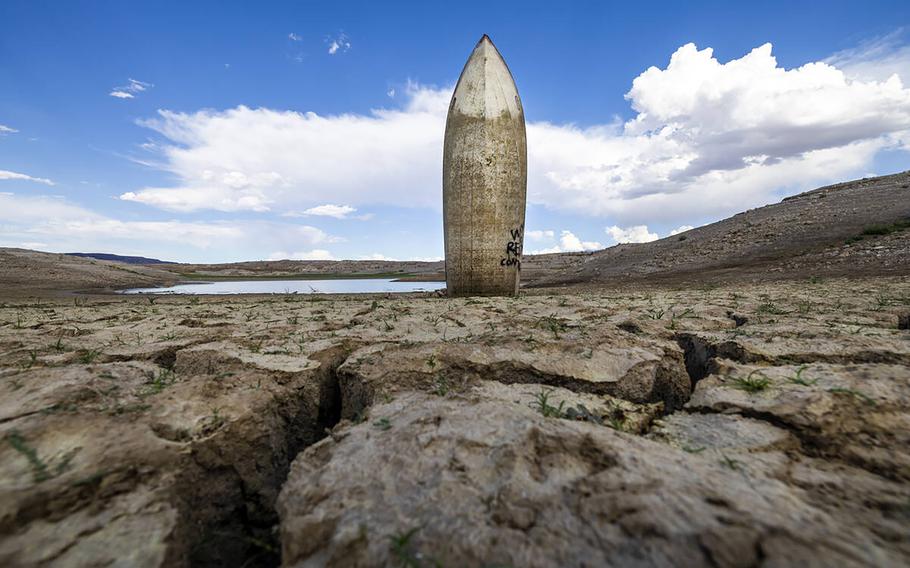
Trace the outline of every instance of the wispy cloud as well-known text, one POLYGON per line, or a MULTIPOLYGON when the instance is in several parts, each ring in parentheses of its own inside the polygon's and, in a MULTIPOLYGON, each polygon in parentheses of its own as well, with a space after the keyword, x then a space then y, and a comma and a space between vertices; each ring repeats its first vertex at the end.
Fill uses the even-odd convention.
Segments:
POLYGON ((298 42, 302 41, 303 37, 300 35, 293 32, 291 32, 287 36, 289 40, 293 41, 298 42))
POLYGON ((127 84, 123 86, 114 87, 109 94, 109 96, 122 99, 133 99, 138 94, 146 91, 154 86, 153 84, 129 78, 127 84))
POLYGON ((2 124, 0 124, 0 135, 3 135, 15 133, 20 132, 16 129, 2 124))
POLYGON ((824 63, 842 70, 848 77, 865 81, 887 81, 892 75, 897 75, 903 83, 910 84, 910 32, 905 28, 899 28, 889 33, 861 42, 858 46, 840 51, 825 59, 824 63))
POLYGON ((203 221, 163 220, 119 220, 86 208, 60 197, 43 195, 20 195, 0 192, 0 224, 3 228, 0 243, 42 242, 55 251, 85 250, 89 249, 123 253, 140 251, 147 256, 161 255, 171 258, 187 258, 196 253, 204 254, 206 258, 261 258, 268 250, 290 250, 294 247, 329 249, 330 245, 345 240, 313 226, 288 223, 242 219, 203 221))
POLYGON ((52 186, 56 184, 52 180, 45 178, 40 178, 31 176, 24 174, 6 170, 0 170, 0 180, 21 180, 34 182, 52 186))
POLYGON ((270 254, 267 260, 335 260, 334 256, 330 251, 323 249, 314 249, 307 251, 301 251, 288 253, 283 251, 277 251, 270 254))
POLYGON ((358 209, 345 205, 326 204, 309 208, 303 211, 290 211, 281 215, 287 217, 320 216, 332 217, 338 219, 346 219, 352 213, 356 212, 358 209))
POLYGON ((352 46, 350 41, 347 35, 341 32, 337 37, 328 39, 327 42, 329 43, 328 52, 331 55, 347 52, 352 46))

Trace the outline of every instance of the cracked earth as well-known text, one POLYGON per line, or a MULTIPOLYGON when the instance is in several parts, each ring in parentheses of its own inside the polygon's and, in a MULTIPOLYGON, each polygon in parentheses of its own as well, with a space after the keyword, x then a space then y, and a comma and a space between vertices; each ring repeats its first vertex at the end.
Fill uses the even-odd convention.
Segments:
POLYGON ((910 333, 898 324, 910 310, 910 278, 822 280, 685 289, 634 287, 561 294, 531 293, 516 299, 401 296, 122 297, 109 295, 7 300, 0 307, 0 563, 7 566, 425 566, 797 566, 903 566, 910 560, 910 333))

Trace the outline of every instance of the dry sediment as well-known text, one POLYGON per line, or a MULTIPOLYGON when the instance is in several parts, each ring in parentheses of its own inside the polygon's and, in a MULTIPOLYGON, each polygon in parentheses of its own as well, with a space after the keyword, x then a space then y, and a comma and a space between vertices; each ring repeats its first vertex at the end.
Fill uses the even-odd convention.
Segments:
POLYGON ((775 564, 901 565, 910 557, 910 337, 897 324, 910 302, 910 280, 892 279, 795 282, 686 290, 603 289, 595 292, 478 299, 277 296, 189 298, 78 297, 68 300, 7 300, 0 308, 0 562, 10 566, 99 565, 119 560, 138 566, 211 565, 380 565, 402 563, 457 565, 734 565, 775 564))

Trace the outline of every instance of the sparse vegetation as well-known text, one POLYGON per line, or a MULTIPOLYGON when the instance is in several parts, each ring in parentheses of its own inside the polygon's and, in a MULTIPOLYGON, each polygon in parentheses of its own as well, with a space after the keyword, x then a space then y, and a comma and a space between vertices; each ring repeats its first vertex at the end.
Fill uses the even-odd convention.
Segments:
POLYGON ((890 224, 877 224, 866 226, 861 233, 847 239, 845 243, 849 245, 863 240, 867 237, 875 237, 886 236, 896 232, 902 231, 910 228, 910 219, 902 219, 890 224))
POLYGON ((797 370, 795 375, 788 380, 791 382, 803 386, 813 386, 817 383, 818 379, 806 379, 801 376, 807 367, 808 366, 804 365, 797 370))
POLYGON ((665 314, 665 309, 650 308, 646 310, 646 317, 653 320, 658 320, 662 319, 665 314))
POLYGON ((39 483, 47 480, 52 477, 48 466, 38 455, 36 450, 27 444, 25 440, 18 431, 13 430, 6 435, 8 442, 13 448, 27 459, 32 469, 34 482, 39 483))
POLYGON ((79 450, 79 448, 75 448, 63 454, 56 465, 52 467, 51 465, 39 456, 37 450, 28 444, 23 436, 16 430, 12 430, 5 436, 11 447, 24 456, 28 461, 32 469, 33 480, 37 483, 43 482, 58 476, 65 472, 69 467, 72 459, 79 450))
POLYGON ((145 384, 146 385, 141 394, 145 396, 153 395, 161 393, 166 387, 176 383, 176 375, 172 370, 166 369, 161 369, 156 374, 149 372, 149 377, 145 384))
POLYGON ((725 467, 732 470, 740 470, 740 462, 730 457, 725 454, 722 454, 720 463, 725 467))
POLYGON ((565 405, 565 401, 561 401, 557 407, 550 403, 550 397, 555 389, 547 389, 543 388, 535 395, 535 399, 529 404, 530 408, 536 410, 545 417, 562 418, 566 415, 563 410, 565 405))
POLYGON ((883 294, 880 293, 875 296, 873 307, 873 311, 880 311, 885 308, 892 304, 891 298, 883 294))
POLYGON ((211 410, 211 414, 207 416, 203 419, 202 428, 203 433, 209 434, 217 430, 226 423, 226 418, 221 413, 220 407, 213 407, 211 410))
POLYGON ((769 297, 766 296, 761 298, 761 301, 757 308, 757 313, 765 313, 775 315, 785 315, 789 313, 788 311, 781 308, 769 297))
POLYGON ((446 396, 450 392, 451 388, 448 379, 444 376, 438 375, 434 377, 434 386, 432 392, 438 396, 446 396))
POLYGON ((564 322, 553 315, 549 315, 540 319, 539 323, 539 327, 546 329, 553 333, 555 339, 560 339, 560 333, 566 331, 567 327, 564 322))
POLYGON ((402 568, 421 568, 422 565, 420 557, 417 552, 413 550, 413 545, 412 540, 421 527, 415 527, 402 533, 397 533, 389 537, 390 543, 390 551, 397 567, 402 568))
POLYGON ((733 379, 734 388, 745 391, 749 393, 756 393, 766 390, 771 384, 771 380, 762 374, 760 370, 754 370, 745 377, 738 377, 733 379))
POLYGON ((875 406, 876 404, 875 400, 871 397, 855 389, 838 387, 828 389, 828 392, 835 394, 841 394, 850 396, 865 403, 866 405, 875 406))
POLYGON ((92 349, 93 350, 84 350, 79 353, 78 358, 79 362, 83 364, 91 364, 101 355, 100 351, 92 349))
POLYGON ((910 228, 910 219, 903 220, 900 220, 890 224, 881 224, 871 225, 864 228, 861 234, 864 236, 882 236, 887 235, 910 228))

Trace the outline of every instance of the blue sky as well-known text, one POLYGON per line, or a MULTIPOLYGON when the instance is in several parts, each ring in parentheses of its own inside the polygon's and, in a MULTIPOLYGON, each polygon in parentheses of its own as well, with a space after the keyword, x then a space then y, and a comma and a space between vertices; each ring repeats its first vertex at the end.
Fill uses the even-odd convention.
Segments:
POLYGON ((0 244, 52 251, 92 250, 200 262, 282 258, 437 258, 442 255, 441 144, 447 99, 472 46, 483 33, 490 34, 515 76, 529 123, 529 199, 525 251, 579 250, 662 237, 829 182, 908 169, 910 134, 910 2, 751 3, 715 2, 524 2, 520 3, 366 2, 44 2, 5 0, 0 11, 0 244))

